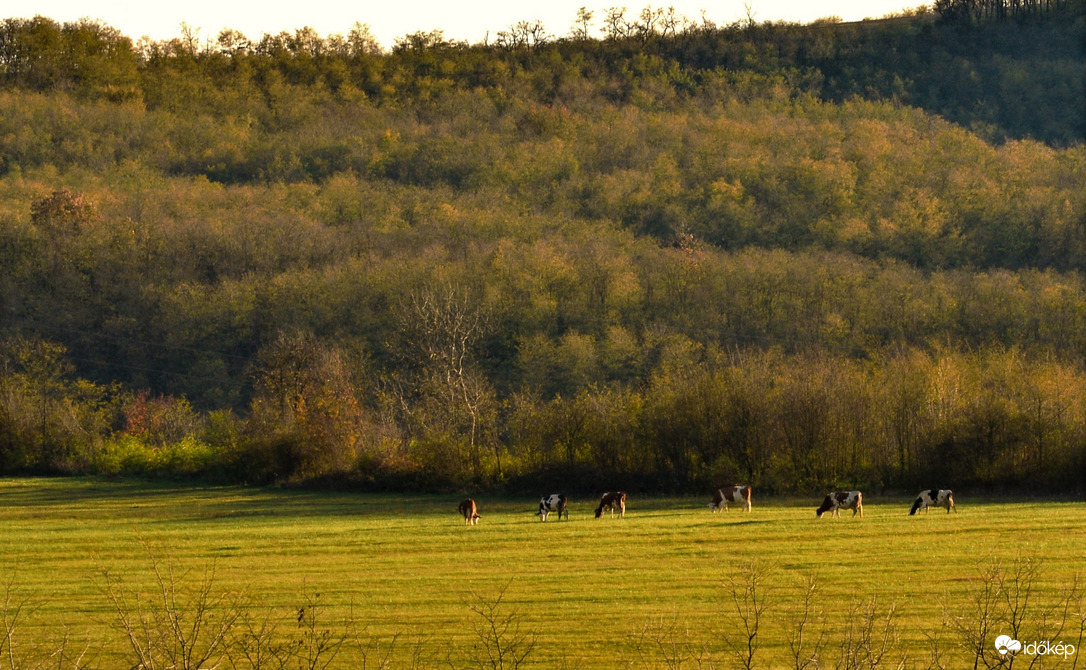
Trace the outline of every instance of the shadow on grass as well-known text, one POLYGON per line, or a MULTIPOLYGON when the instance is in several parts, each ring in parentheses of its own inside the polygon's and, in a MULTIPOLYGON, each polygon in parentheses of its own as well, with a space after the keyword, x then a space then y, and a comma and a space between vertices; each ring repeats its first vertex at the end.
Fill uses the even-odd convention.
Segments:
MULTIPOLYGON (((66 478, 16 478, 0 479, 0 504, 10 512, 23 511, 30 514, 48 507, 78 517, 87 507, 87 513, 127 516, 136 508, 144 518, 226 520, 244 517, 313 517, 317 516, 360 517, 375 515, 424 515, 444 512, 449 503, 445 498, 437 497, 296 490, 235 486, 220 486, 162 481, 147 481, 93 477, 66 478)), ((450 513, 456 512, 453 502, 450 513)))

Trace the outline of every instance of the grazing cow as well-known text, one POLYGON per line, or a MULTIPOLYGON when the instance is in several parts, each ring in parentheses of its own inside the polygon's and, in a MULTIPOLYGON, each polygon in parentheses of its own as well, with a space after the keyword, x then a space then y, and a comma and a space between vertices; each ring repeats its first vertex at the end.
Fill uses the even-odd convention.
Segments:
POLYGON ((945 490, 933 489, 929 490, 921 491, 913 504, 909 514, 914 515, 917 511, 922 510, 927 513, 929 507, 942 507, 946 508, 948 515, 952 508, 956 513, 956 507, 953 498, 953 494, 951 490, 945 490))
POLYGON ((477 512, 477 506, 475 501, 469 497, 460 502, 458 509, 460 514, 464 517, 465 524, 476 525, 481 516, 477 512))
POLYGON ((599 505, 595 511, 595 518, 600 518, 605 509, 611 511, 611 517, 613 518, 615 509, 618 509, 620 517, 624 517, 626 494, 620 491, 618 492, 611 492, 605 493, 602 497, 599 505))
POLYGON ((724 488, 717 490, 710 504, 711 511, 715 513, 721 509, 728 511, 728 503, 742 502, 744 511, 750 512, 751 506, 751 487, 746 485, 735 485, 733 486, 724 488))
POLYGON ((553 494, 545 496, 540 500, 538 516, 540 516, 542 522, 546 521, 550 512, 557 512, 559 520, 561 520, 563 513, 568 521, 568 514, 567 501, 565 496, 561 494, 553 494))
POLYGON ((857 513, 863 518, 862 497, 861 491, 838 491, 829 493, 816 511, 816 515, 819 519, 825 512, 830 511, 832 512, 831 516, 835 516, 839 518, 839 509, 853 509, 853 516, 855 517, 857 513))

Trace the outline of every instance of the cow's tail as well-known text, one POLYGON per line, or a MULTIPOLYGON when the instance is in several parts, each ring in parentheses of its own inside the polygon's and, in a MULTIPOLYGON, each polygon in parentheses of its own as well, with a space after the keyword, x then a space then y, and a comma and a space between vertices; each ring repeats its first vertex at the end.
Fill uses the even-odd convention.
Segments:
POLYGON ((909 514, 914 515, 920 507, 922 503, 922 498, 918 497, 914 502, 910 510, 909 514))

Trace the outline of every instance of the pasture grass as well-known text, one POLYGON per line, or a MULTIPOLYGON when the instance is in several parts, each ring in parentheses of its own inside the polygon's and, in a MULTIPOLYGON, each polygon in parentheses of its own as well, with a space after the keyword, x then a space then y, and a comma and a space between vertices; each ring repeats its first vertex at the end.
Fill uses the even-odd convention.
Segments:
MULTIPOLYGON (((104 594, 104 570, 121 579, 128 593, 154 594, 153 562, 172 567, 194 585, 212 570, 215 590, 244 594, 249 609, 275 618, 283 636, 297 636, 296 611, 319 602, 322 628, 353 631, 368 644, 393 645, 394 667, 468 667, 481 658, 478 607, 496 606, 520 631, 534 636, 535 645, 522 668, 676 667, 712 657, 715 667, 737 667, 726 640, 737 640, 742 625, 732 596, 753 565, 763 579, 758 590, 767 607, 761 621, 754 667, 790 667, 787 643, 802 608, 803 585, 808 576, 817 579, 817 606, 825 611, 827 642, 822 666, 833 667, 847 611, 874 599, 883 618, 893 609, 895 658, 908 657, 907 667, 926 667, 930 636, 937 635, 948 659, 962 658, 955 636, 943 625, 948 613, 966 615, 983 566, 1037 560, 1040 566, 1026 619, 1059 600, 1086 563, 1086 503, 1044 501, 1008 503, 959 497, 957 515, 936 510, 910 518, 908 498, 865 496, 865 518, 815 519, 816 500, 754 499, 753 511, 711 514, 705 498, 629 498, 625 519, 592 518, 595 500, 573 498, 568 521, 538 522, 535 500, 478 497, 480 525, 466 527, 456 511, 459 496, 384 495, 78 479, 0 479, 0 576, 8 585, 8 604, 24 603, 15 638, 56 638, 64 629, 88 648, 92 667, 122 667, 126 646, 115 626, 116 612, 104 594)), ((345 647, 333 667, 360 668, 360 650, 345 647)))

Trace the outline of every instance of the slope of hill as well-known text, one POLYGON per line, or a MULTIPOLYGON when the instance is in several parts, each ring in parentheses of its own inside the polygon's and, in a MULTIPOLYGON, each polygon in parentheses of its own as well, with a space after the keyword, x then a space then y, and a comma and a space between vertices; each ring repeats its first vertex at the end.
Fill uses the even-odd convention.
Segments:
POLYGON ((928 14, 863 24, 626 26, 605 39, 509 40, 490 46, 446 43, 438 33, 406 36, 390 53, 376 50, 363 31, 325 38, 303 31, 250 41, 225 33, 214 46, 183 38, 139 47, 104 25, 7 20, 0 31, 0 470, 202 473, 246 481, 344 479, 384 486, 518 486, 558 477, 593 489, 601 476, 644 488, 686 490, 737 477, 774 490, 809 490, 848 483, 896 487, 938 480, 999 487, 1039 478, 1068 491, 1086 483, 1086 190, 1086 149, 1081 141, 1081 4, 1014 21, 946 22, 928 14))

